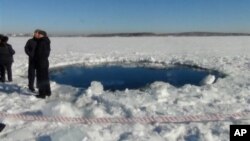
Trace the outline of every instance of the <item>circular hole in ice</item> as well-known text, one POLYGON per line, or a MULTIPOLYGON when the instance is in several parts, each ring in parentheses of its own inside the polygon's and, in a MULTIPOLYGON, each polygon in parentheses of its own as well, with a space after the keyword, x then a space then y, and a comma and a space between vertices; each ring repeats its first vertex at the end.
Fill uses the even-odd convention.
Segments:
POLYGON ((131 65, 132 66, 112 65, 101 65, 97 66, 88 67, 80 66, 68 66, 58 69, 53 70, 50 74, 51 80, 56 82, 60 84, 69 85, 75 87, 84 88, 88 88, 91 84, 91 82, 96 81, 100 82, 103 86, 105 90, 109 90, 113 91, 116 90, 135 89, 139 89, 144 87, 156 81, 160 81, 168 83, 176 87, 181 87, 185 85, 185 84, 189 84, 199 86, 211 84, 215 83, 217 79, 225 77, 225 74, 221 73, 217 71, 194 67, 183 65, 177 65, 169 67, 161 68, 157 68, 137 66, 131 65))

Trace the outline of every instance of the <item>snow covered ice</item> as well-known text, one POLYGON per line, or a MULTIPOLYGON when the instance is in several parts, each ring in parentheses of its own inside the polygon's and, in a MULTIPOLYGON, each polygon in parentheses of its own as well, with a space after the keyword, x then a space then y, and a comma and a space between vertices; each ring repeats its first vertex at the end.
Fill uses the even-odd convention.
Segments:
MULTIPOLYGON (((167 115, 173 116, 194 115, 216 113, 231 113, 249 111, 250 96, 250 37, 241 37, 117 37, 99 38, 95 37, 91 38, 77 37, 73 38, 55 37, 51 38, 52 44, 52 50, 50 58, 51 69, 77 64, 92 65, 117 62, 124 63, 136 62, 141 63, 145 63, 159 67, 161 63, 168 64, 178 63, 198 66, 223 72, 227 74, 225 78, 216 80, 216 83, 212 84, 215 80, 214 76, 208 76, 203 80, 204 85, 200 87, 191 85, 186 85, 180 88, 177 88, 167 83, 159 82, 154 83, 144 90, 132 90, 128 89, 123 91, 104 91, 102 85, 98 82, 93 82, 87 90, 59 84, 51 81, 52 92, 52 96, 45 100, 39 99, 32 95, 26 90, 27 84, 27 75, 28 59, 24 52, 24 46, 28 38, 20 37, 16 37, 10 38, 10 42, 16 51, 15 60, 13 67, 13 83, 0 84, 0 111, 10 113, 23 113, 31 115, 62 116, 77 117, 81 116, 88 117, 131 117, 144 116, 167 115)), ((153 140, 162 141, 168 140, 173 141, 195 141, 199 140, 214 141, 227 141, 229 137, 229 125, 233 123, 242 124, 250 124, 250 120, 210 122, 184 123, 176 124, 172 123, 164 124, 103 124, 83 125, 43 122, 31 122, 6 119, 1 119, 7 126, 0 134, 1 141, 45 141, 49 140, 58 141, 69 141, 69 139, 83 141, 137 141, 153 140)))

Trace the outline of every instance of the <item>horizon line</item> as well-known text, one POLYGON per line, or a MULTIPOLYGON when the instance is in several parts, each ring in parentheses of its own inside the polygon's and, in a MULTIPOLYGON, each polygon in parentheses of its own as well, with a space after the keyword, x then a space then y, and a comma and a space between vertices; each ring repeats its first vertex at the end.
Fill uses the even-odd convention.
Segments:
MULTIPOLYGON (((77 36, 83 36, 100 35, 104 35, 121 34, 153 34, 157 35, 172 34, 188 34, 193 33, 200 34, 204 33, 203 34, 207 33, 208 34, 249 34, 250 36, 250 32, 229 32, 213 31, 191 31, 175 32, 145 32, 147 31, 138 32, 134 31, 136 32, 113 32, 105 33, 101 32, 97 33, 48 33, 48 35, 60 35, 77 36)), ((26 32, 8 32, 6 33, 1 33, 4 35, 14 35, 12 34, 21 35, 30 35, 34 33, 26 32)))

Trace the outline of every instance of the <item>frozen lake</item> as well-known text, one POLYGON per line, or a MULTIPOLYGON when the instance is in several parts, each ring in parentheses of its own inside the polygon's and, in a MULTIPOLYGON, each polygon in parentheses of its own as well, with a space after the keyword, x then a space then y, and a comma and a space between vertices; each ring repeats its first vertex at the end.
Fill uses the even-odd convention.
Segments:
MULTIPOLYGON (((154 82, 145 89, 132 89, 121 91, 105 91, 105 83, 90 82, 91 84, 86 90, 79 87, 62 84, 57 81, 51 80, 51 84, 52 96, 45 99, 38 99, 31 93, 27 90, 28 78, 27 80, 28 62, 28 58, 24 51, 24 46, 29 38, 11 37, 9 41, 12 45, 16 52, 13 65, 13 82, 4 84, 0 84, 0 111, 15 114, 22 113, 34 115, 78 117, 98 118, 109 117, 132 117, 159 116, 163 115, 170 116, 201 115, 218 114, 228 114, 249 111, 250 93, 250 37, 145 37, 123 38, 119 37, 101 38, 90 38, 78 37, 74 38, 52 37, 51 42, 50 69, 65 68, 61 72, 68 70, 70 74, 70 78, 78 79, 82 81, 88 80, 80 77, 72 77, 71 75, 81 75, 81 69, 73 71, 73 74, 67 66, 72 66, 76 64, 81 64, 84 66, 95 66, 120 62, 118 65, 136 63, 136 65, 146 67, 154 67, 165 68, 177 63, 200 67, 225 73, 228 77, 216 79, 216 74, 208 75, 204 80, 208 85, 198 86, 188 84, 181 87, 175 87, 169 82, 154 82)), ((162 141, 168 140, 171 141, 192 141, 196 140, 215 141, 227 141, 229 137, 229 125, 236 124, 249 124, 250 120, 234 120, 211 122, 190 122, 177 124, 173 123, 159 124, 118 124, 72 125, 59 123, 45 122, 26 122, 7 118, 3 118, 0 122, 7 125, 0 135, 1 141, 29 141, 60 140, 71 140, 67 138, 78 138, 90 141, 119 141, 123 140, 132 141, 138 140, 143 141, 151 140, 162 141)), ((110 80, 114 79, 110 75, 121 68, 112 68, 112 71, 108 73, 107 68, 103 68, 106 72, 97 67, 93 68, 88 68, 89 71, 94 69, 95 75, 102 72, 110 80)), ((138 71, 141 75, 145 73, 145 70, 129 68, 134 72, 138 71)), ((181 78, 197 77, 186 70, 190 75, 181 78)), ((156 72, 147 70, 146 73, 158 74, 160 70, 156 72)), ((177 76, 181 76, 177 72, 182 70, 172 70, 177 76)), ((120 74, 115 77, 126 77, 120 74)), ((173 78, 174 75, 169 75, 170 69, 167 74, 173 78)), ((63 79, 68 78, 65 73, 63 79)), ((137 76, 131 75, 134 80, 137 76)), ((250 119, 249 114, 245 119, 250 119)), ((78 82, 83 86, 84 82, 78 82)), ((125 72, 128 73, 127 67, 125 72)))

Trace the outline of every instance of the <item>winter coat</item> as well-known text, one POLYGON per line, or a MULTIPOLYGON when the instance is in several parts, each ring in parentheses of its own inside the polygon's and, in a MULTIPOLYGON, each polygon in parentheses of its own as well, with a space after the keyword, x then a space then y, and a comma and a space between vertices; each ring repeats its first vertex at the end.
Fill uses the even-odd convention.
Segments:
POLYGON ((37 44, 38 39, 32 38, 28 40, 24 48, 25 49, 25 53, 28 55, 30 60, 33 60, 35 53, 35 51, 37 44))
POLYGON ((13 55, 15 54, 15 50, 11 47, 13 46, 11 45, 7 43, 8 44, 6 44, 8 48, 11 55, 11 62, 14 62, 14 58, 13 55))
POLYGON ((35 49, 34 59, 35 61, 35 67, 39 69, 40 68, 48 68, 49 66, 49 62, 48 58, 50 54, 50 41, 48 37, 42 37, 44 38, 39 39, 37 43, 37 45, 35 49))
POLYGON ((0 65, 4 65, 9 64, 13 62, 13 56, 15 53, 15 52, 10 45, 1 43, 0 46, 0 65))

